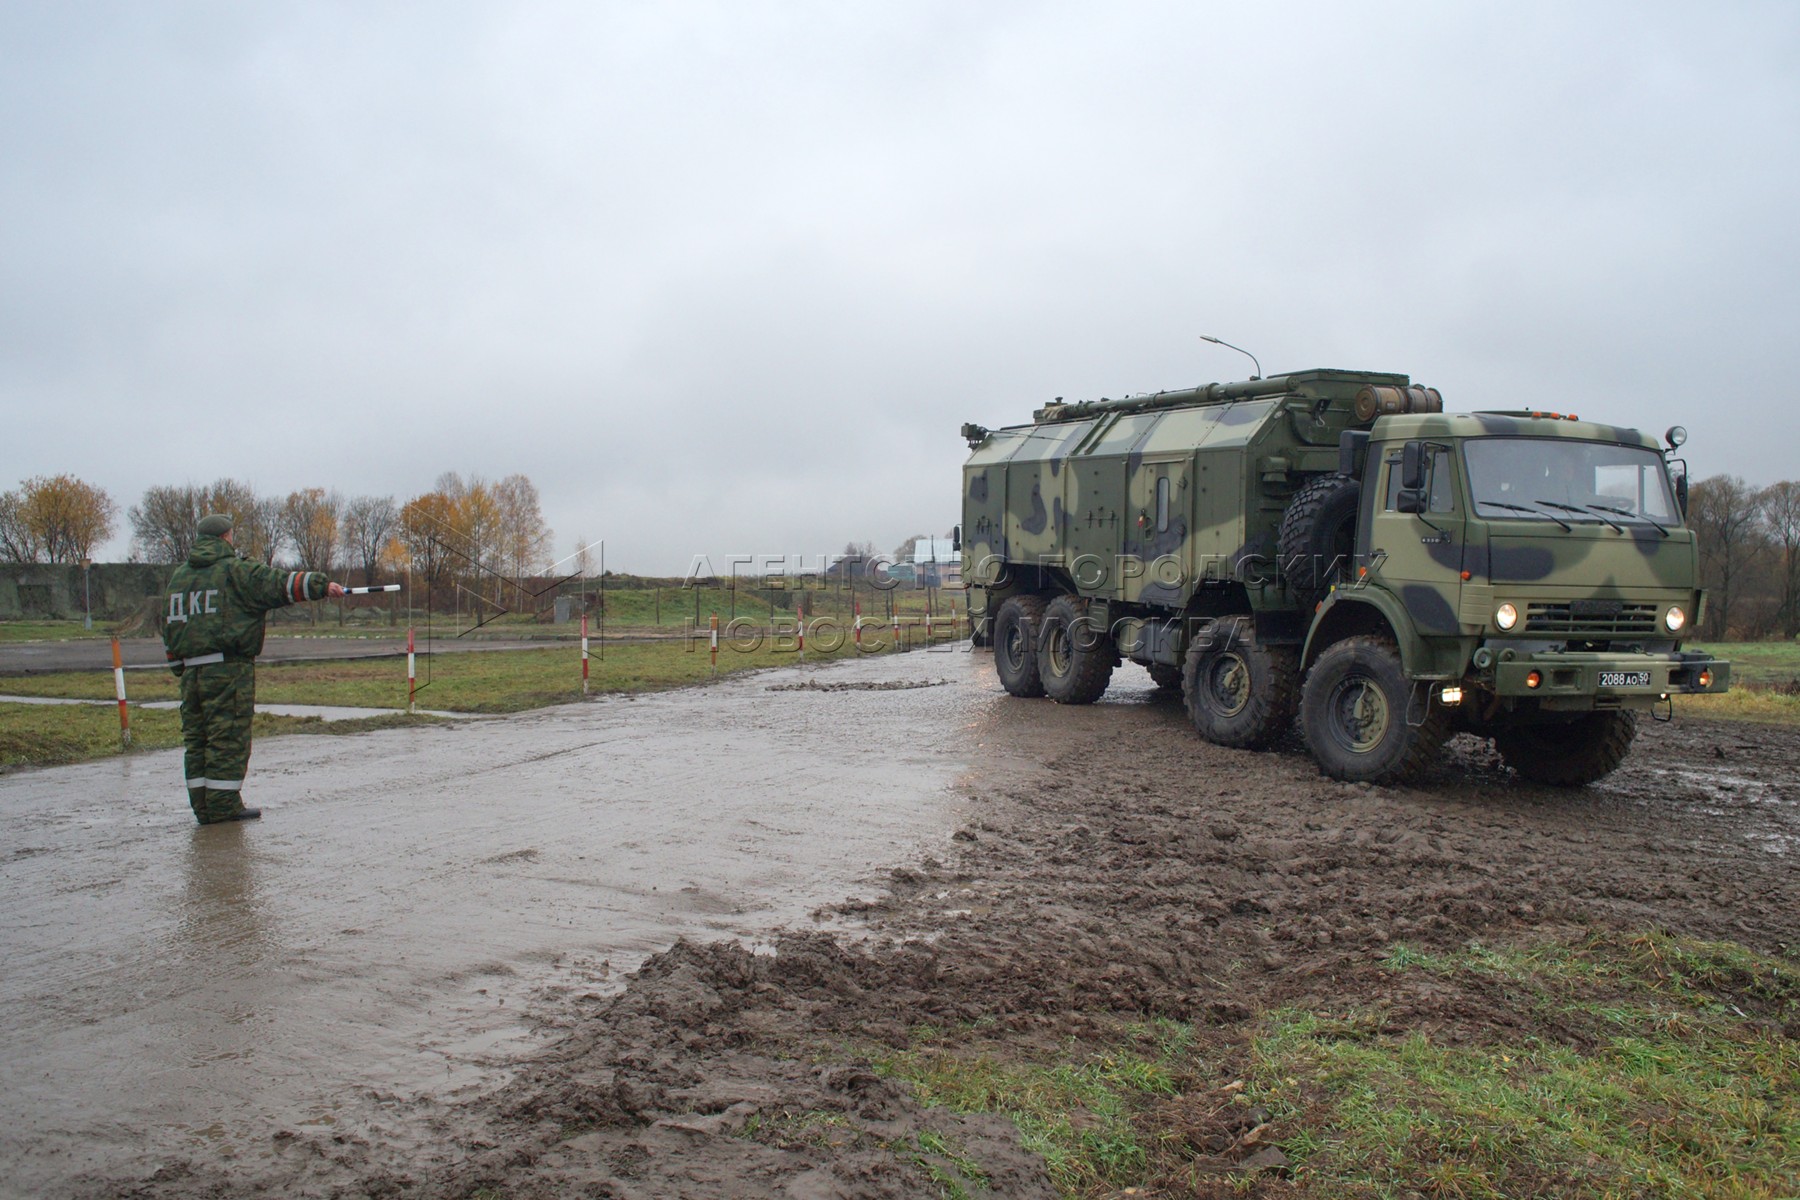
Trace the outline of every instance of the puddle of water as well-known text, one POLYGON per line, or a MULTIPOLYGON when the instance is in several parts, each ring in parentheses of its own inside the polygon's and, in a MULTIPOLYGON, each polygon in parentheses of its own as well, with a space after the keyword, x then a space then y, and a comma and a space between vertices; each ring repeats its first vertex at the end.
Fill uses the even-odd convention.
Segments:
POLYGON ((582 704, 449 727, 408 728, 332 739, 281 737, 257 743, 245 799, 265 808, 261 823, 199 828, 188 817, 177 750, 0 777, 8 837, 0 856, 0 1005, 0 1175, 29 1194, 53 1194, 82 1172, 147 1173, 173 1154, 234 1155, 247 1165, 271 1159, 275 1132, 323 1122, 368 1121, 371 1098, 456 1095, 495 1084, 507 1063, 555 1035, 532 1018, 534 997, 603 993, 641 960, 683 936, 754 935, 781 924, 808 925, 815 906, 878 889, 891 866, 942 848, 962 817, 952 782, 967 766, 971 731, 1000 698, 985 656, 924 653, 729 679, 712 687, 582 704), (893 683, 949 677, 949 686, 771 692, 768 685, 807 678, 893 683))

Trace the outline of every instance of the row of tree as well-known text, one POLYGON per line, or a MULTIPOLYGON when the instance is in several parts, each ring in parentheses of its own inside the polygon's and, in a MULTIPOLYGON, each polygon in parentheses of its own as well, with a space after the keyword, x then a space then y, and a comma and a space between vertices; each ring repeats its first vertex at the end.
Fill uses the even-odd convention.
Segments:
POLYGON ((1708 590, 1707 614, 1699 632, 1713 639, 1762 640, 1778 634, 1791 639, 1800 635, 1800 481, 1782 481, 1760 489, 1733 475, 1717 475, 1690 485, 1687 523, 1696 531, 1703 584, 1708 590))
MULTIPOLYGON (((548 568, 552 534, 543 521, 538 490, 526 476, 516 473, 494 483, 452 472, 440 476, 434 489, 399 505, 393 496, 345 496, 334 490, 308 487, 283 496, 261 495, 247 482, 226 478, 211 484, 154 485, 127 512, 134 560, 172 565, 185 559, 196 541, 198 520, 210 513, 227 513, 234 519, 233 545, 248 558, 330 572, 355 571, 364 582, 391 582, 409 569, 432 590, 461 587, 502 602, 509 581, 529 578, 548 568)), ((120 508, 105 491, 69 475, 28 479, 18 489, 0 495, 0 561, 74 563, 85 560, 114 533, 120 508)))

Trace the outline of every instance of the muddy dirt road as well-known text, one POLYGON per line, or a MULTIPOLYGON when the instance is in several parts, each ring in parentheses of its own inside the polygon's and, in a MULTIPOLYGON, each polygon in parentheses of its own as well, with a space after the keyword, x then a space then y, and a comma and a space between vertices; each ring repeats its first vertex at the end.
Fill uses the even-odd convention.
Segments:
MULTIPOLYGON (((761 933, 859 889, 927 846, 941 850, 958 822, 951 737, 977 696, 949 685, 820 695, 768 691, 792 671, 640 698, 610 698, 521 716, 347 738, 284 738, 257 744, 246 795, 267 813, 258 824, 199 828, 186 813, 178 751, 1 776, 0 977, 0 1193, 46 1195, 83 1176, 146 1176, 168 1158, 225 1161, 253 1176, 267 1168, 274 1130, 334 1130, 342 1120, 378 1121, 391 1100, 477 1088, 495 1066, 537 1046, 543 1026, 527 1012, 533 990, 611 991, 620 975, 679 938, 761 933)), ((859 666, 858 682, 931 682, 951 655, 920 655, 859 666)))
MULTIPOLYGON (((921 1134, 949 1140, 1008 1198, 1055 1194, 1008 1120, 933 1110, 867 1066, 877 1051, 907 1045, 921 1024, 979 1030, 996 1058, 1113 1037, 1117 1019, 1156 1015, 1196 1023, 1229 1048, 1262 1005, 1373 1001, 1378 994, 1397 1024, 1452 1039, 1471 1028, 1530 1028, 1505 996, 1399 992, 1374 965, 1397 940, 1426 949, 1586 926, 1667 929, 1777 952, 1800 941, 1800 733, 1703 721, 1646 726, 1627 765, 1602 785, 1573 794, 1520 785, 1482 745, 1463 739, 1420 787, 1367 788, 1324 781, 1298 745, 1260 756, 1201 744, 1137 668, 1122 669, 1104 703, 1080 710, 1003 696, 985 655, 920 654, 832 666, 795 691, 791 674, 466 728, 357 739, 352 750, 271 745, 254 765, 273 817, 220 854, 168 819, 176 797, 116 804, 77 768, 0 782, 0 803, 36 822, 1 868, 6 953, 34 982, 7 981, 5 1165, 58 1191, 156 1196, 386 1194, 653 1197, 892 1197, 937 1195, 921 1134), (673 721, 693 721, 711 742, 786 738, 746 766, 681 767, 673 721), (624 792, 658 792, 681 815, 624 849, 624 792), (314 787, 312 753, 373 793, 340 796, 314 787), (649 959, 620 993, 611 989, 630 950, 658 948, 680 932, 693 940, 649 959), (409 791, 392 827, 359 824, 395 788, 409 791), (726 935, 783 924, 751 952, 726 935), (869 753, 850 762, 833 748, 847 734, 869 753), (393 749, 417 744, 404 782, 393 749), (661 881, 702 890, 664 901, 661 881), (874 693, 869 684, 948 684, 874 693), (968 763, 952 796, 939 781, 968 763)), ((1193 1129, 1194 1154, 1229 1168, 1242 1130, 1193 1129)))

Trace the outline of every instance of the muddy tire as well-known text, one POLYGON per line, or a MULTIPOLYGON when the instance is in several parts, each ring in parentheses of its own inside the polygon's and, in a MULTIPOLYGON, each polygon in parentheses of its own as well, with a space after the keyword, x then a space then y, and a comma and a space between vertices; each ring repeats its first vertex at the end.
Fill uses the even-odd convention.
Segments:
POLYGON ((1038 671, 1044 694, 1060 704, 1092 704, 1105 692, 1116 663, 1114 649, 1104 629, 1097 627, 1087 615, 1088 601, 1065 595, 1050 601, 1039 627, 1037 643, 1038 671))
POLYGON ((1287 583, 1296 595, 1315 598, 1321 596, 1349 567, 1354 550, 1355 525, 1360 503, 1360 482, 1333 474, 1310 480, 1295 495, 1283 517, 1278 537, 1278 561, 1287 583))
POLYGON ((1627 756, 1636 732, 1636 714, 1628 711, 1592 712, 1568 723, 1521 726, 1495 731, 1494 742, 1506 764, 1528 781, 1560 787, 1579 787, 1596 781, 1615 770, 1627 756))
POLYGON ((1209 634, 1203 635, 1188 650, 1183 673, 1184 703, 1196 731, 1210 742, 1228 747, 1258 749, 1272 745, 1291 725, 1296 711, 1298 651, 1291 647, 1272 647, 1258 643, 1249 618, 1227 618, 1216 623, 1209 634))
POLYGON ((1183 669, 1167 663, 1149 663, 1146 667, 1156 687, 1164 691, 1179 691, 1183 685, 1183 669))
POLYGON ((1023 698, 1042 697, 1045 693, 1038 667, 1037 641, 1045 610, 1045 602, 1040 596, 1018 595, 1009 598, 1002 604, 994 621, 993 642, 996 671, 1005 690, 1012 695, 1023 698))
POLYGON ((1343 781, 1397 783, 1416 778, 1435 760, 1450 731, 1450 714, 1441 704, 1428 706, 1423 724, 1409 725, 1408 716, 1414 689, 1407 678, 1396 646, 1382 637, 1358 636, 1335 643, 1320 655, 1305 678, 1300 709, 1306 743, 1324 774, 1343 781))

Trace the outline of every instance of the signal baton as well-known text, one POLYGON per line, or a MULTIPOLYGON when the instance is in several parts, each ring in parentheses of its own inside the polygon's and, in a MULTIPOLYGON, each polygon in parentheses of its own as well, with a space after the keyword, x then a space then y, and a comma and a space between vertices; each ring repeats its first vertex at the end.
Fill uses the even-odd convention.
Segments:
POLYGON ((353 587, 344 589, 346 594, 351 595, 402 591, 402 585, 397 584, 375 586, 353 587))

